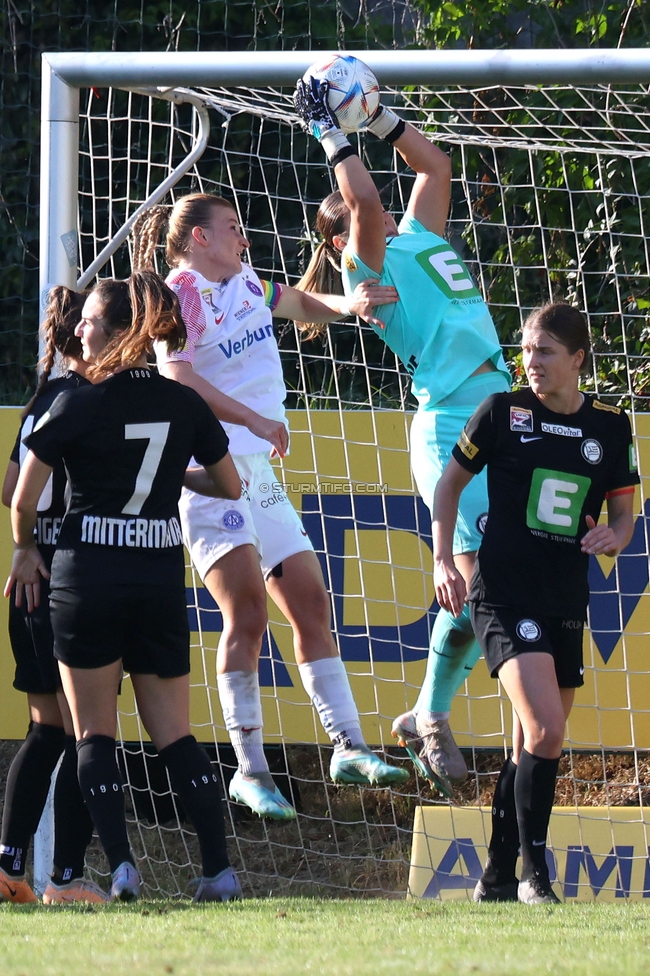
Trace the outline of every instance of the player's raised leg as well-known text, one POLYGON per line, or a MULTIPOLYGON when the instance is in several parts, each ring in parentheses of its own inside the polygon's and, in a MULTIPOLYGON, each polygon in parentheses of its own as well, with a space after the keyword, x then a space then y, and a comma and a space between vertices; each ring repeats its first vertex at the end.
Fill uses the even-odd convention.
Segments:
POLYGON ((368 748, 363 737, 359 716, 345 667, 338 653, 331 631, 331 605, 316 554, 310 549, 295 553, 282 561, 281 566, 267 578, 267 587, 271 597, 292 625, 296 660, 303 684, 318 713, 320 720, 334 747, 330 770, 331 779, 337 783, 379 786, 395 785, 406 781, 409 773, 402 768, 387 764, 368 748))
POLYGON ((274 784, 263 749, 263 720, 259 684, 258 665, 262 639, 267 623, 266 594, 257 551, 253 545, 247 544, 232 549, 220 558, 205 575, 205 585, 222 611, 223 629, 219 644, 217 660, 217 684, 225 722, 239 766, 228 788, 231 798, 248 806, 261 817, 283 820, 295 819, 295 811, 274 784))

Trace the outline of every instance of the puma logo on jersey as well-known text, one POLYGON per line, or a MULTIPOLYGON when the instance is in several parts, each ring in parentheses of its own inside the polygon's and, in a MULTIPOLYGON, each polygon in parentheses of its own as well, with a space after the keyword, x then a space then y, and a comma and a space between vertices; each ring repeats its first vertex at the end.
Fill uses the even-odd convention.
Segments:
POLYGON ((244 338, 233 342, 229 339, 227 344, 219 343, 219 347, 223 353, 226 359, 230 360, 234 354, 236 356, 243 352, 256 342, 264 341, 266 339, 273 337, 273 324, 268 324, 265 326, 255 330, 251 333, 247 328, 244 338))

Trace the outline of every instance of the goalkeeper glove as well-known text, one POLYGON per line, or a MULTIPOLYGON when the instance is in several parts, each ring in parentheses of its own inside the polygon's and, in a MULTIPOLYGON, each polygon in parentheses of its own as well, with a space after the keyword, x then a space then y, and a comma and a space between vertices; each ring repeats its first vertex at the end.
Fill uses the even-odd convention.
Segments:
POLYGON ((339 127, 336 116, 327 103, 327 93, 329 86, 327 80, 312 77, 307 81, 299 78, 294 95, 294 106, 304 130, 319 140, 332 166, 336 165, 351 155, 356 155, 356 151, 350 144, 346 136, 339 127))

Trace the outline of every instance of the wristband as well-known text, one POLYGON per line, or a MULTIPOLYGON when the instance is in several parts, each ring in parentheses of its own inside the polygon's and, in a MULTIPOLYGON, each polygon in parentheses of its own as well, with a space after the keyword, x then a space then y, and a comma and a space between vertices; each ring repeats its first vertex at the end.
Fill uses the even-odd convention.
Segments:
POLYGON ((379 138, 392 144, 402 135, 405 130, 406 125, 404 121, 397 116, 392 110, 384 106, 380 105, 368 124, 366 128, 379 138))
POLYGON ((338 128, 332 126, 317 136, 330 162, 338 155, 342 152, 347 149, 354 151, 345 134, 338 128))

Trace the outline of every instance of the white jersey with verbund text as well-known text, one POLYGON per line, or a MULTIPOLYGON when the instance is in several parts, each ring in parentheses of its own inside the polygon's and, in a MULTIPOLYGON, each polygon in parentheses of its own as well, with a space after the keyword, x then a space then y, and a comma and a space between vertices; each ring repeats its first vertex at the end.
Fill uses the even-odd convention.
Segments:
MULTIPOLYGON (((224 282, 211 282, 194 270, 173 270, 167 278, 167 284, 177 294, 188 335, 187 344, 182 351, 170 352, 164 344, 156 344, 157 365, 177 361, 189 362, 197 373, 220 391, 264 417, 287 423, 283 404, 286 394, 278 348, 274 333, 271 313, 279 298, 281 287, 259 279, 249 266, 243 265, 241 273, 224 282)), ((230 452, 236 455, 249 454, 270 450, 269 442, 258 437, 242 426, 223 423, 230 441, 230 452)))

